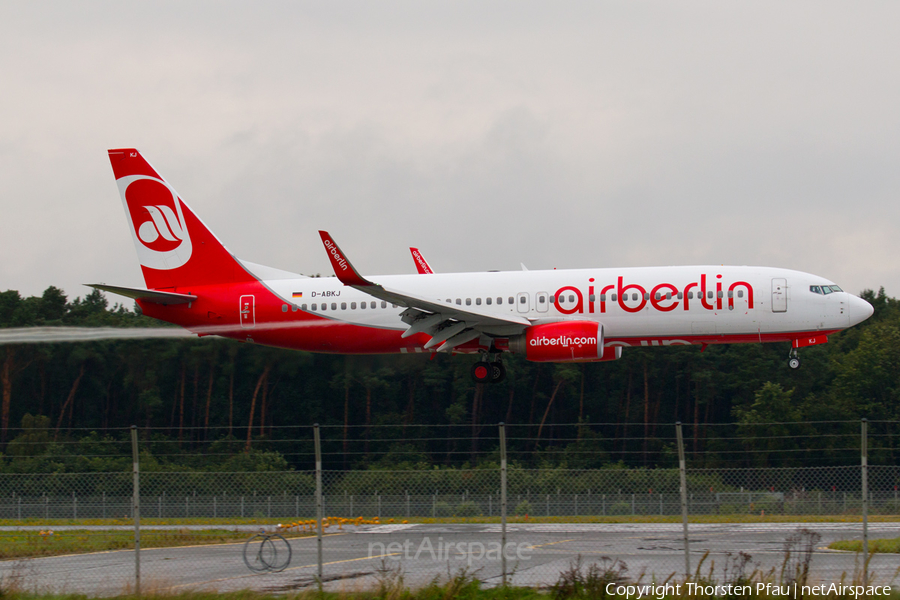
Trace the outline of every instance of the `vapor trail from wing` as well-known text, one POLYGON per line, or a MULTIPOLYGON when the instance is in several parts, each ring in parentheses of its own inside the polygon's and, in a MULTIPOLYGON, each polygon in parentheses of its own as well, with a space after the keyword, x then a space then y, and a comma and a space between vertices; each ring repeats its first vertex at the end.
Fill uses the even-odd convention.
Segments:
POLYGON ((189 331, 179 328, 135 328, 91 327, 29 327, 21 328, 0 329, 0 345, 11 344, 77 342, 119 339, 178 338, 194 337, 189 331))

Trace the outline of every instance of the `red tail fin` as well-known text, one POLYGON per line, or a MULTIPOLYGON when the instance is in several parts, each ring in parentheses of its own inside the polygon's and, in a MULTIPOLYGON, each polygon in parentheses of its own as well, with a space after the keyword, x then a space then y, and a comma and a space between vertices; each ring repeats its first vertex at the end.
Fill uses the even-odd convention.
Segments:
POLYGON ((175 191, 150 165, 136 149, 109 149, 109 156, 123 202, 145 281, 149 289, 176 288, 245 281, 252 278, 205 225, 181 199, 175 191))

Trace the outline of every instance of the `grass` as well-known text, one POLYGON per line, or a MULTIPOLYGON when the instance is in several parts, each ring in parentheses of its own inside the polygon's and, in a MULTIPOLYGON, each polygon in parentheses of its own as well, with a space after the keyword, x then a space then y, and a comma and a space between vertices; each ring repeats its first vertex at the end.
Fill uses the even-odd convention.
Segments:
MULTIPOLYGON (((900 553, 900 538, 892 539, 879 539, 869 540, 868 547, 869 553, 900 553)), ((833 542, 827 547, 831 549, 858 552, 862 552, 862 540, 842 540, 833 542)))
MULTIPOLYGON (((753 514, 740 513, 721 515, 694 515, 689 517, 689 523, 807 523, 862 522, 861 516, 836 514, 829 515, 753 514)), ((507 519, 508 523, 681 523, 681 515, 635 515, 597 516, 591 515, 555 517, 510 515, 507 519)), ((224 527, 231 527, 251 525, 272 526, 285 522, 285 518, 141 518, 141 525, 191 526, 204 525, 224 527)), ((87 519, 51 519, 30 518, 26 519, 0 519, 0 526, 17 527, 26 526, 54 527, 64 526, 133 526, 133 520, 127 518, 87 519)), ((500 516, 480 516, 468 517, 413 517, 408 519, 402 517, 388 518, 365 517, 367 525, 377 520, 380 524, 408 522, 418 524, 500 523, 500 516)), ((900 522, 900 515, 869 515, 869 522, 900 522)))
MULTIPOLYGON (((130 549, 134 548, 133 532, 109 530, 105 531, 83 530, 69 530, 50 533, 33 531, 16 531, 0 533, 0 560, 42 557, 130 549)), ((219 529, 195 530, 182 529, 165 531, 145 530, 141 532, 141 549, 242 542, 249 538, 248 532, 219 529)), ((293 533, 290 537, 300 537, 293 533)))

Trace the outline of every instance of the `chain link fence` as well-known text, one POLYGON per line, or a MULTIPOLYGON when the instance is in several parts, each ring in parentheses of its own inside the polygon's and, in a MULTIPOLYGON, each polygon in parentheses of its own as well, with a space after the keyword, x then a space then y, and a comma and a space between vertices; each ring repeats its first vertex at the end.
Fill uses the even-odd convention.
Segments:
MULTIPOLYGON (((785 467, 742 466, 759 458, 749 452, 737 461, 694 448, 682 465, 671 457, 685 454, 683 445, 661 443, 656 462, 676 465, 656 468, 612 462, 597 468, 569 468, 565 461, 528 463, 521 459, 530 437, 511 437, 508 449, 502 424, 494 437, 481 437, 480 461, 449 466, 398 460, 404 468, 328 469, 354 450, 333 449, 327 428, 322 444, 303 439, 303 452, 316 456, 315 469, 287 469, 275 460, 268 469, 235 471, 168 470, 147 453, 153 438, 134 430, 136 450, 133 470, 114 472, 57 472, 47 469, 0 473, 0 576, 7 584, 33 590, 113 595, 128 591, 174 591, 192 589, 290 591, 321 587, 334 590, 369 589, 391 579, 414 587, 463 572, 489 585, 549 586, 572 571, 573 563, 608 571, 623 581, 716 579, 742 572, 776 578, 810 543, 810 576, 816 581, 855 580, 891 584, 897 567, 887 554, 868 555, 868 539, 900 537, 900 470, 883 451, 879 463, 871 466, 861 436, 856 439, 859 464, 804 464, 786 451, 768 450, 768 460, 793 463, 785 467), (825 548, 836 540, 859 540, 861 551, 837 552, 825 548), (733 466, 705 467, 713 460, 733 466)), ((776 438, 754 437, 766 444, 776 438)))

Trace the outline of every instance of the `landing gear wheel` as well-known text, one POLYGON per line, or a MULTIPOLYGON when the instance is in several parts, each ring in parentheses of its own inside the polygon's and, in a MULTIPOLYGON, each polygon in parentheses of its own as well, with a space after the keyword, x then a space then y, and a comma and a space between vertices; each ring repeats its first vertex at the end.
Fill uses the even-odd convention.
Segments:
POLYGON ((472 379, 477 383, 486 383, 492 381, 493 371, 491 363, 480 361, 474 364, 471 370, 472 379))
POLYGON ((489 363, 491 368, 491 383, 500 383, 505 379, 506 375, 506 370, 502 362, 496 361, 498 362, 489 363))
POLYGON ((789 364, 790 368, 795 369, 799 368, 800 364, 800 362, 799 358, 795 357, 791 357, 789 360, 789 364))

